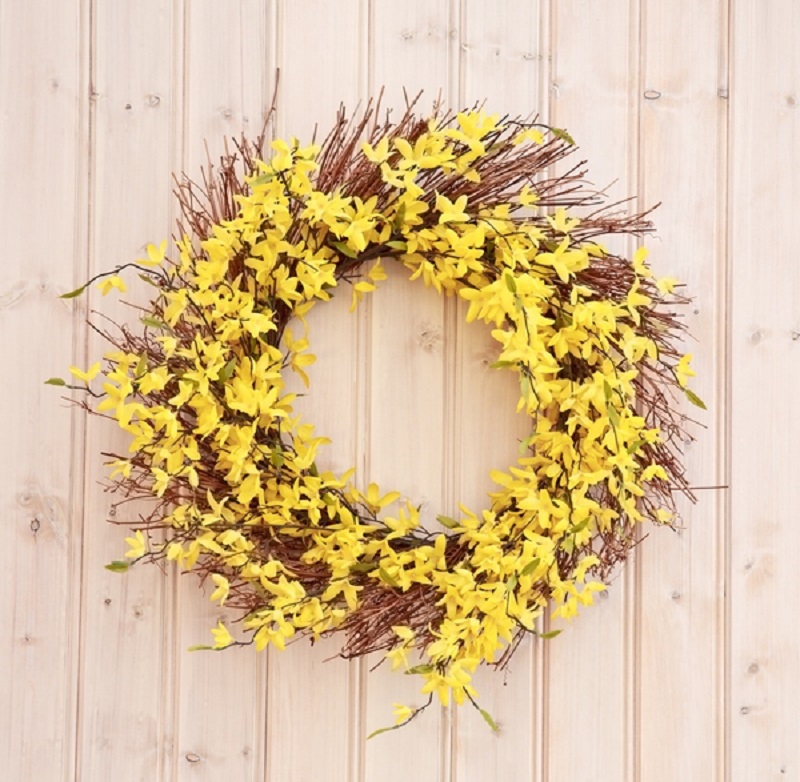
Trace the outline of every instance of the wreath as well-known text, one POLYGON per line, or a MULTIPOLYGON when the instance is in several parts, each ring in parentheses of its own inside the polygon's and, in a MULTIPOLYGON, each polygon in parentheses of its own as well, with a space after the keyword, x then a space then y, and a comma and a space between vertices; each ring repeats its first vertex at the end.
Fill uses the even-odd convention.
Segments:
POLYGON ((115 509, 131 501, 149 500, 148 511, 124 522, 131 528, 126 559, 107 566, 123 572, 132 562, 173 562, 215 585, 210 599, 239 613, 237 636, 221 621, 213 630, 213 650, 247 644, 282 649, 292 637, 339 635, 345 659, 382 651, 393 666, 422 678, 423 707, 395 706, 396 725, 404 724, 437 698, 476 704, 471 678, 478 665, 503 666, 549 606, 553 616, 571 617, 605 588, 613 569, 639 540, 643 523, 672 524, 676 491, 691 495, 679 456, 687 422, 676 401, 680 393, 703 405, 685 386, 693 372, 677 344, 683 335, 676 280, 654 278, 642 247, 629 259, 609 251, 601 241, 612 234, 639 237, 652 230, 647 213, 627 215, 588 188, 581 165, 564 166, 575 145, 565 131, 520 118, 500 118, 477 107, 460 113, 418 118, 411 106, 397 122, 378 118, 373 106, 350 118, 342 112, 322 145, 280 140, 242 140, 196 183, 184 178, 175 189, 182 209, 174 256, 166 257, 166 244, 147 246, 147 258, 97 276, 65 297, 79 296, 90 283, 125 292, 121 270, 132 265, 156 290, 139 323, 99 329, 112 348, 87 371, 69 368, 76 381, 48 380, 87 392, 79 403, 88 411, 111 419, 131 438, 128 454, 107 454, 115 509), (354 308, 384 280, 386 263, 399 263, 430 288, 468 302, 466 320, 484 322, 498 346, 494 369, 512 375, 521 388, 517 408, 531 419, 516 465, 490 473, 496 487, 486 508, 423 524, 418 507, 398 493, 317 468, 317 453, 328 441, 295 413, 285 378, 292 371, 308 386, 305 369, 314 361, 305 317, 312 307, 349 288, 354 308))

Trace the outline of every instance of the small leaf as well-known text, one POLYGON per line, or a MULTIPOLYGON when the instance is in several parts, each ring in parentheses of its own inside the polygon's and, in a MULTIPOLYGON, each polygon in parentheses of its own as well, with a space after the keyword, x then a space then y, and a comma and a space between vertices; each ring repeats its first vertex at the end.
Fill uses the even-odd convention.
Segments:
POLYGON ((687 399, 694 405, 704 410, 707 410, 706 404, 703 401, 703 400, 692 391, 689 388, 684 389, 687 399))
POLYGON ((539 638, 547 640, 555 637, 561 634, 562 630, 554 630, 543 633, 536 632, 536 634, 539 638))
POLYGON ((274 468, 278 468, 282 467, 285 461, 282 451, 277 448, 270 452, 270 462, 274 468))
POLYGON ((639 439, 634 442, 628 447, 628 454, 635 454, 641 447, 641 446, 645 444, 645 440, 639 439))
POLYGON ((517 289, 516 282, 512 274, 507 273, 503 275, 507 287, 511 293, 516 293, 517 289))
POLYGON ((76 289, 67 293, 60 295, 59 298, 65 299, 69 299, 74 298, 82 294, 86 288, 86 284, 76 289))
POLYGON ((575 142, 571 135, 568 133, 566 129, 556 128, 551 128, 551 133, 557 138, 566 142, 571 145, 575 146, 575 142))
POLYGON ((534 572, 538 567, 540 563, 540 558, 537 557, 527 564, 520 574, 523 576, 527 576, 534 572))
POLYGON ((367 736, 367 740, 371 739, 381 734, 395 729, 398 726, 391 726, 380 728, 374 731, 367 736))
POLYGON ((429 664, 419 664, 421 665, 414 666, 408 669, 405 673, 408 675, 422 675, 427 674, 433 671, 433 666, 429 664))
POLYGON ((249 181, 250 186, 256 186, 266 184, 270 182, 274 179, 274 174, 266 173, 254 178, 249 181))
POLYGON ((518 362, 503 360, 498 360, 489 365, 491 369, 500 368, 505 368, 513 366, 518 362))
POLYGON ((386 242, 386 246, 392 249, 404 252, 407 250, 407 242, 394 240, 386 242))
POLYGON ((345 242, 338 241, 340 242, 332 242, 332 246, 336 248, 339 252, 348 257, 354 259, 358 258, 358 254, 345 242))
POLYGON ((188 647, 187 651, 192 652, 204 650, 210 650, 214 651, 214 647, 209 645, 195 645, 188 647))
POLYGON ((517 575, 512 575, 506 584, 506 592, 513 592, 516 587, 518 583, 517 575))
POLYGON ((613 406, 609 406, 607 409, 609 419, 611 423, 615 428, 619 427, 620 423, 620 419, 618 411, 613 406))
POLYGON ((373 571, 377 565, 373 562, 359 562, 349 567, 349 572, 354 573, 365 573, 373 571))
POLYGON ((161 287, 149 274, 141 273, 137 275, 141 280, 150 285, 154 287, 161 287))
POLYGON ((105 570, 106 569, 112 572, 116 572, 120 573, 125 572, 129 569, 130 563, 123 561, 113 561, 105 566, 105 570))
POLYGON ((442 515, 437 515, 437 521, 441 524, 449 529, 453 529, 460 525, 459 524, 458 521, 448 516, 442 515))
POLYGON ((380 579, 393 588, 399 589, 400 587, 396 580, 392 578, 384 568, 379 568, 378 571, 380 579))
POLYGON ((237 365, 237 358, 233 358, 229 360, 219 372, 218 375, 219 379, 223 382, 227 382, 232 376, 235 369, 237 365))
POLYGON ((572 528, 571 534, 576 534, 582 531, 588 527, 590 521, 589 517, 572 528))
POLYGON ((46 384, 56 386, 67 386, 66 381, 61 378, 57 377, 53 377, 43 382, 46 384))
POLYGON ((499 727, 489 712, 484 709, 478 708, 479 712, 483 719, 488 724, 492 731, 496 733, 500 731, 499 727))
POLYGON ((146 372, 148 368, 147 358, 146 354, 142 354, 138 363, 134 371, 134 377, 137 379, 141 378, 146 372))
POLYGON ((166 323, 155 317, 151 316, 145 316, 141 318, 141 323, 146 326, 153 328, 164 330, 169 328, 166 323))
POLYGON ((608 381, 604 379, 604 394, 607 401, 611 399, 613 392, 613 390, 608 381))

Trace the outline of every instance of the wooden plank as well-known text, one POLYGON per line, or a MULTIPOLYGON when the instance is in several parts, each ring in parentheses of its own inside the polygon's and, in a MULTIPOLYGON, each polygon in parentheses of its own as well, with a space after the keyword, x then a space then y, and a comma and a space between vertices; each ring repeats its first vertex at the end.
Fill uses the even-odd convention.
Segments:
POLYGON ((793 221, 800 194, 796 172, 800 163, 800 63, 796 44, 800 21, 800 6, 787 0, 772 4, 738 3, 733 6, 732 87, 730 241, 732 279, 731 366, 731 430, 734 447, 731 453, 730 625, 729 682, 730 778, 736 782, 754 779, 789 779, 800 766, 796 705, 800 697, 797 651, 800 646, 800 627, 795 617, 797 584, 794 554, 795 510, 800 502, 800 461, 796 453, 800 416, 792 391, 800 381, 800 305, 797 293, 800 286, 793 221))
MULTIPOLYGON (((369 332, 368 339, 369 406, 366 472, 361 481, 378 483, 383 490, 397 490, 422 506, 423 523, 436 525, 435 516, 453 511, 444 504, 450 501, 452 478, 452 415, 446 402, 455 354, 455 334, 446 329, 452 321, 446 302, 433 291, 408 281, 409 272, 389 266, 389 278, 368 303, 369 332)), ((437 96, 452 102, 457 81, 456 48, 458 34, 450 3, 415 0, 402 3, 375 2, 372 6, 369 49, 370 83, 373 92, 385 86, 384 104, 400 112, 405 105, 403 87, 410 97, 425 89, 418 111, 426 114, 437 96)), ((424 782, 449 778, 451 756, 449 714, 436 704, 403 730, 381 735, 364 746, 364 780, 381 779, 386 781, 414 779, 424 782)), ((421 705, 426 700, 415 677, 402 676, 382 666, 366 677, 366 729, 370 731, 392 723, 391 704, 421 705)))
POLYGON ((304 144, 309 142, 318 127, 317 141, 322 141, 326 132, 333 124, 342 103, 351 111, 366 97, 367 59, 366 31, 368 10, 366 0, 342 0, 334 3, 322 0, 284 0, 278 7, 278 65, 280 72, 278 126, 280 135, 297 137, 304 144))
MULTIPOLYGON (((695 299, 684 320, 694 339, 684 349, 693 353, 699 378, 690 385, 710 406, 707 415, 686 404, 688 414, 697 414, 706 428, 694 430, 698 440, 685 446, 688 475, 693 485, 710 486, 725 484, 725 444, 727 355, 725 309, 726 289, 724 203, 726 191, 726 135, 727 101, 719 95, 727 86, 725 3, 695 4, 679 3, 647 3, 642 29, 643 77, 640 176, 643 204, 664 202, 654 215, 659 237, 647 243, 656 273, 682 279, 695 299), (684 24, 687 13, 692 14, 692 26, 684 24)), ((723 779, 721 719, 716 719, 724 690, 725 650, 722 630, 724 557, 727 542, 724 529, 725 491, 699 489, 697 506, 682 501, 679 533, 654 532, 638 551, 640 565, 638 637, 640 674, 638 775, 646 780, 723 779)))
MULTIPOLYGON (((398 491, 422 507, 421 519, 429 529, 437 528, 436 515, 453 512, 446 506, 450 451, 446 436, 448 426, 445 409, 448 344, 455 336, 445 332, 444 302, 436 293, 408 280, 407 270, 388 265, 389 277, 374 296, 370 320, 370 411, 368 481, 378 483, 382 491, 398 491)), ((400 780, 404 779, 439 780, 437 757, 447 734, 446 713, 440 715, 437 704, 400 731, 379 736, 366 746, 366 779, 400 780)), ((367 676, 366 727, 370 731, 391 723, 391 703, 421 706, 426 698, 419 693, 420 681, 414 677, 407 677, 382 666, 367 676)))
MULTIPOLYGON (((265 733, 266 659, 252 648, 236 649, 222 654, 186 651, 190 646, 210 642, 210 629, 221 619, 230 622, 233 617, 209 602, 210 584, 199 589, 193 575, 181 579, 178 593, 177 660, 177 710, 175 779, 213 780, 229 777, 244 780, 263 780, 265 763, 265 733)), ((208 0, 194 0, 186 5, 184 59, 183 171, 195 177, 207 161, 206 150, 215 163, 224 149, 224 140, 238 137, 241 133, 258 134, 272 95, 273 73, 266 67, 274 47, 274 32, 267 6, 241 0, 221 4, 208 0)))
MULTIPOLYGON (((587 610, 561 636, 546 645, 546 765, 549 780, 595 780, 599 768, 607 779, 624 780, 633 779, 634 728, 633 723, 632 594, 633 561, 612 582, 609 595, 587 610), (573 726, 580 724, 579 736, 573 726)), ((611 198, 629 197, 637 184, 630 174, 636 151, 636 113, 634 107, 638 77, 637 68, 638 2, 566 0, 553 5, 552 42, 554 73, 551 89, 550 123, 568 129, 580 147, 574 162, 584 158, 589 160, 589 179, 599 188, 607 188, 611 198)))
POLYGON ((524 8, 512 0, 499 0, 490 6, 479 0, 464 0, 459 48, 460 105, 468 106, 486 101, 486 109, 493 113, 528 116, 547 112, 547 86, 541 82, 549 72, 548 31, 546 24, 546 3, 539 0, 525 4, 524 8))
MULTIPOLYGON (((101 452, 127 453, 128 438, 108 421, 89 418, 85 458, 87 463, 86 537, 84 547, 80 716, 77 774, 78 778, 159 779, 165 760, 168 698, 163 695, 169 651, 166 581, 155 568, 141 567, 124 576, 104 570, 102 565, 123 557, 125 529, 108 524, 113 498, 100 485, 107 473, 101 452)), ((176 19, 167 0, 152 0, 118 9, 96 8, 93 17, 93 81, 91 257, 93 275, 142 256, 146 243, 169 233, 170 176, 173 163, 171 122, 175 96, 171 42, 176 19), (140 51, 146 50, 149 56, 139 59, 140 51)), ((101 300, 95 289, 90 294, 91 305, 118 323, 136 322, 130 311, 115 294, 101 300)), ((128 273, 133 282, 124 300, 145 302, 149 289, 128 273)), ((88 347, 91 362, 111 348, 93 332, 88 347)), ((114 521, 135 523, 138 509, 128 505, 114 517, 114 521)))
MULTIPOLYGON (((451 382, 456 416, 453 428, 455 463, 454 497, 476 511, 487 506, 487 493, 494 488, 489 476, 490 469, 507 469, 519 456, 518 444, 529 432, 529 419, 514 413, 520 389, 514 376, 488 368, 497 357, 497 343, 491 338, 490 329, 482 324, 464 324, 466 308, 458 306, 454 324, 457 337, 455 376, 451 382)), ((538 88, 550 69, 546 51, 548 31, 542 25, 543 3, 529 3, 524 10, 512 0, 490 4, 469 0, 463 6, 460 45, 460 105, 468 106, 486 101, 486 111, 510 116, 541 114, 542 99, 538 88)), ((537 685, 543 675, 541 643, 523 642, 506 671, 480 668, 473 679, 481 704, 502 727, 495 736, 477 711, 466 705, 455 714, 454 778, 462 781, 493 779, 532 779, 541 759, 542 721, 537 719, 541 697, 537 685)))
MULTIPOLYGON (((270 649, 267 724, 269 733, 268 778, 299 782, 314 779, 348 782, 358 778, 359 745, 366 734, 360 711, 360 663, 327 659, 335 656, 340 646, 339 637, 313 645, 295 643, 283 653, 270 649)), ((281 74, 276 135, 282 138, 297 137, 303 145, 309 142, 318 122, 320 141, 333 124, 341 101, 354 111, 365 82, 366 5, 358 0, 333 3, 318 0, 283 3, 279 9, 277 60, 281 74), (335 44, 347 40, 347 47, 335 44)), ((359 458, 359 429, 363 424, 363 367, 359 361, 363 344, 364 309, 350 313, 350 290, 345 284, 331 302, 317 305, 308 317, 311 351, 318 359, 308 370, 310 385, 308 392, 297 380, 295 390, 306 395, 299 399, 295 409, 316 426, 317 434, 330 438, 333 443, 320 451, 319 468, 343 472, 356 465, 359 458)))
POLYGON ((455 93, 458 77, 456 46, 458 42, 457 16, 447 0, 432 3, 416 0, 401 3, 372 0, 369 55, 369 88, 372 95, 385 88, 384 105, 401 110, 405 105, 405 95, 412 99, 421 91, 425 92, 418 107, 420 112, 427 113, 437 98, 451 101, 457 97, 455 93))
POLYGON ((81 522, 83 418, 60 399, 59 389, 42 384, 49 376, 65 376, 68 364, 84 359, 79 343, 83 308, 56 299, 85 274, 87 161, 84 138, 88 87, 85 19, 79 2, 49 3, 41 0, 27 4, 0 2, 0 92, 3 112, 0 175, 4 194, 0 225, 4 241, 0 295, 0 355, 6 374, 0 388, 0 399, 4 412, 4 444, 0 459, 3 478, 0 492, 5 541, 0 552, 0 583, 3 592, 0 691, 0 755, 6 779, 70 780, 74 773, 75 699, 78 663, 81 522))

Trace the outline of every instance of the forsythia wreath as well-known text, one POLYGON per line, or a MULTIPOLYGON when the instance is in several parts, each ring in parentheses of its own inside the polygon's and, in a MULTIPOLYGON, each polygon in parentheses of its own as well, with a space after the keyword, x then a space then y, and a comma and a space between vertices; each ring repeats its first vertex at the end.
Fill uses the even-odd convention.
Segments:
MULTIPOLYGON (((677 346, 681 331, 675 280, 653 278, 642 247, 629 260, 605 249, 602 239, 613 234, 641 235, 651 228, 645 216, 588 208, 600 200, 583 185, 580 167, 555 173, 574 145, 566 132, 519 119, 500 119, 479 109, 421 120, 409 109, 397 123, 378 122, 371 108, 360 117, 341 117, 321 146, 274 140, 270 159, 264 158, 264 139, 240 143, 200 185, 184 180, 177 190, 183 212, 175 258, 166 259, 166 242, 134 265, 157 290, 136 330, 123 325, 102 332, 114 348, 87 371, 72 367, 88 411, 111 418, 130 436, 129 453, 109 455, 117 504, 149 498, 149 511, 129 523, 128 561, 173 561, 215 584, 211 600, 239 611, 242 630, 236 639, 221 621, 213 631, 215 650, 239 644, 283 648, 290 637, 342 633, 342 657, 383 651, 393 667, 421 676, 423 692, 447 702, 476 701, 470 678, 479 664, 503 665, 549 605, 553 616, 570 617, 604 588, 611 570, 635 545, 643 522, 671 523, 675 490, 689 493, 679 456, 686 420, 675 401, 693 373, 677 346), (520 385, 518 408, 531 418, 517 464, 491 473, 496 486, 485 509, 462 509, 459 519, 439 515, 436 529, 422 525, 418 508, 397 493, 318 469, 317 452, 327 441, 295 414, 285 375, 293 371, 308 385, 305 369, 313 362, 305 317, 313 306, 349 289, 354 307, 385 278, 384 264, 400 263, 425 285, 468 302, 466 320, 486 323, 497 345, 496 371, 511 373, 520 385)), ((103 292, 126 289, 118 269, 96 277, 103 292)), ((396 723, 404 724, 422 709, 395 705, 396 723)))

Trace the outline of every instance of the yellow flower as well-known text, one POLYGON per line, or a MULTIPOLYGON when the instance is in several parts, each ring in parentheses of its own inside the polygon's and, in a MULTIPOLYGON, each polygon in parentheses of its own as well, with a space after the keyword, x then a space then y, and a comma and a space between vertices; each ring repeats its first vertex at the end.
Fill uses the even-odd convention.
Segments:
POLYGON ((464 211, 466 207, 468 199, 466 195, 459 196, 454 203, 445 196, 441 195, 437 195, 436 202, 436 208, 440 213, 439 224, 444 224, 450 222, 467 222, 470 216, 464 211))
POLYGON ((234 639, 233 638, 223 623, 220 620, 217 627, 210 629, 215 641, 213 647, 215 649, 223 649, 234 643, 234 639))
POLYGON ((674 278, 666 277, 657 280, 656 285, 658 289, 662 294, 667 295, 672 293, 677 285, 679 285, 679 280, 674 278))
POLYGON ((96 286, 101 290, 102 295, 107 295, 114 287, 123 293, 128 289, 125 283, 118 275, 114 275, 105 279, 96 286))
POLYGON ((96 377, 100 370, 101 362, 98 361, 87 370, 85 372, 74 366, 69 366, 69 371, 74 377, 87 383, 96 377))
POLYGON ((684 388, 687 386, 688 380, 691 377, 696 376, 696 373, 691 369, 689 365, 692 359, 692 354, 685 354, 680 359, 675 369, 676 374, 679 385, 684 388))
POLYGON ((147 545, 143 532, 140 530, 136 530, 134 536, 125 538, 125 542, 129 545, 129 549, 125 554, 125 558, 136 559, 141 557, 146 553, 147 545))
POLYGON ((149 267, 153 267, 158 265, 163 262, 165 256, 167 243, 166 241, 162 241, 158 248, 152 243, 147 245, 146 250, 148 257, 147 259, 140 259, 136 262, 142 266, 149 267))
POLYGON ((210 601, 214 602, 218 600, 221 607, 225 602, 229 594, 230 588, 228 579, 223 575, 216 573, 211 573, 211 579, 217 587, 210 597, 210 601))
POLYGON ((395 724, 399 725, 409 720, 415 713, 414 709, 399 703, 393 703, 393 712, 395 719, 395 724))

